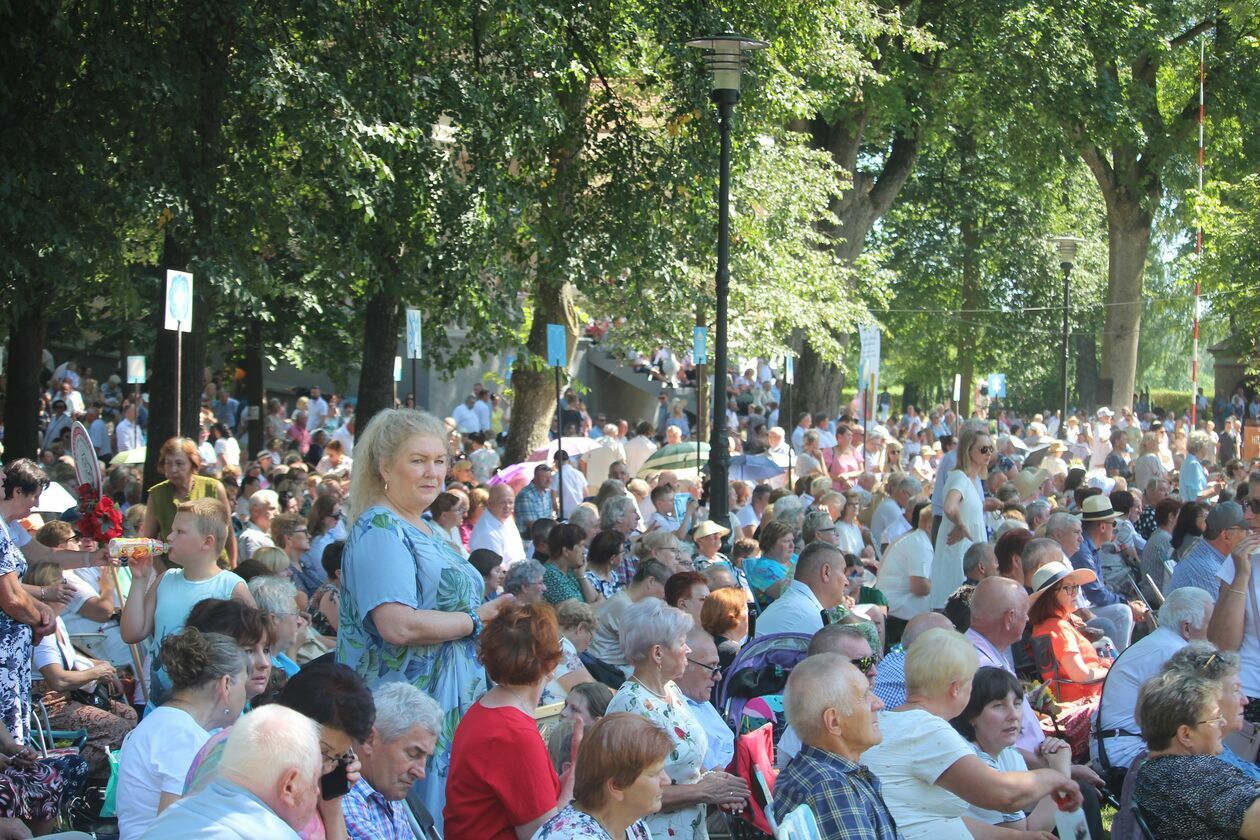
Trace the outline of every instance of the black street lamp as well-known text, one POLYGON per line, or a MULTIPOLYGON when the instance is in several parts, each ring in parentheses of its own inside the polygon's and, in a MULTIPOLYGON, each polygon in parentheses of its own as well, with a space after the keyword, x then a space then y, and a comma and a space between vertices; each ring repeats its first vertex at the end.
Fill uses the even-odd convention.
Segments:
POLYGON ((730 461, 726 416, 726 378, 728 366, 728 341, 727 336, 729 281, 729 261, 731 121, 734 106, 739 99, 742 73, 749 60, 749 52, 768 47, 766 43, 729 32, 687 42, 687 46, 705 51, 704 60, 712 75, 711 100, 717 105, 721 138, 718 235, 716 283, 716 330, 714 359, 713 418, 710 441, 710 482, 709 517, 719 523, 725 522, 729 514, 727 489, 730 461))
POLYGON ((1060 431, 1065 441, 1067 436, 1067 423, 1069 404, 1069 386, 1068 373, 1069 351, 1069 286, 1070 276, 1075 263, 1077 247, 1084 243, 1083 239, 1070 235, 1051 237, 1050 242, 1054 245, 1063 275, 1062 357, 1061 362, 1061 371, 1063 391, 1060 431))

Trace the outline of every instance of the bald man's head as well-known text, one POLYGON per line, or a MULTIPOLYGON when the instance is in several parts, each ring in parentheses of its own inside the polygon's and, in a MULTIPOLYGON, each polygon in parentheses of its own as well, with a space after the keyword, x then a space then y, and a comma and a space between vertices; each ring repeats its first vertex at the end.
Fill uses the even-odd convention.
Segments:
POLYGON ((971 606, 971 627, 984 636, 999 649, 1004 649, 1022 637, 1028 616, 1029 600, 1027 593, 1019 583, 1003 577, 991 577, 980 582, 975 591, 971 606))
POLYGON ((942 614, 934 612, 927 612, 919 615, 909 620, 903 633, 901 643, 903 647, 908 649, 913 642, 924 633, 933 628, 954 629, 953 624, 942 614))
POLYGON ((879 743, 882 739, 875 713, 882 709, 882 702, 874 696, 871 687, 856 668, 840 654, 824 653, 807 657, 795 667, 789 677, 785 694, 785 712, 789 723, 805 744, 857 757, 866 749, 879 743))

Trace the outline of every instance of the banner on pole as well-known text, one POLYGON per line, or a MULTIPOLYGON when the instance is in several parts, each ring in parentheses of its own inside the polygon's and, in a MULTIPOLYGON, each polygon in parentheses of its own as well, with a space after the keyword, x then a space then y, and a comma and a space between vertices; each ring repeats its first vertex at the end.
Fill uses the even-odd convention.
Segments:
POLYGON ((393 381, 396 383, 400 382, 402 378, 402 356, 395 356, 393 371, 393 381))
POLYGON ((785 356, 784 379, 787 384, 794 384, 794 359, 793 354, 789 352, 785 356))
POLYGON ((421 313, 419 309, 408 308, 406 312, 406 341, 407 359, 422 359, 421 326, 421 313))
POLYGON ((166 288, 165 329, 174 331, 191 332, 191 320, 193 300, 193 275, 187 272, 168 270, 166 274, 166 288))
POLYGON ((547 355, 548 365, 554 367, 567 367, 567 334, 564 325, 558 324, 547 324, 547 355))
POLYGON ((126 360, 126 382, 130 385, 143 385, 147 378, 146 371, 146 358, 142 355, 129 355, 126 360))
POLYGON ((881 347, 881 333, 877 324, 869 324, 859 327, 859 333, 861 349, 860 360, 864 371, 868 374, 877 371, 880 365, 881 347))
POLYGON ((1005 399, 1007 395, 1006 392, 1006 374, 995 373, 989 375, 987 378, 989 397, 1005 399))
POLYGON ((702 326, 695 326, 693 333, 693 362, 698 365, 707 364, 707 328, 702 326))
POLYGON ((956 404, 961 400, 961 375, 957 373, 954 380, 953 395, 953 400, 956 404))

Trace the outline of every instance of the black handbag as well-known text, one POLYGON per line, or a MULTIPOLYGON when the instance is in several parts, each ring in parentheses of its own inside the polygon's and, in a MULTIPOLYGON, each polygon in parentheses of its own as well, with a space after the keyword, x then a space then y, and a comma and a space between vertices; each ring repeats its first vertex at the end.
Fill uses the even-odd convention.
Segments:
POLYGON ((112 711, 112 699, 106 686, 103 682, 97 685, 94 690, 90 692, 82 689, 74 689, 69 694, 70 700, 105 711, 112 711))

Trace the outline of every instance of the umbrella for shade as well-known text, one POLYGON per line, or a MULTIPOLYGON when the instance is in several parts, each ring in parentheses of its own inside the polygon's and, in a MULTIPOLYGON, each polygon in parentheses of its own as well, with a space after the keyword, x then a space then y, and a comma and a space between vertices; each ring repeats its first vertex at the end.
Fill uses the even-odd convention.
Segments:
POLYGON ((59 482, 50 482, 40 495, 33 510, 45 513, 51 513, 59 515, 69 509, 78 505, 77 501, 59 482))
POLYGON ((785 469, 766 456, 740 454, 731 458, 730 463, 729 476, 730 480, 751 481, 762 481, 779 476, 785 473, 785 469))
POLYGON ((518 492, 533 479, 534 471, 540 464, 546 465, 546 461, 528 461, 508 466, 500 470, 488 480, 487 486, 506 484, 512 487, 514 492, 518 492))
POLYGON ((146 451, 146 447, 139 447, 119 453, 112 458, 109 466, 128 465, 136 465, 145 463, 146 451))
POLYGON ((599 448, 600 444, 597 440, 582 436, 573 436, 551 441, 548 445, 540 448, 531 453, 529 461, 552 461, 562 441, 564 451, 573 458, 599 448))
POLYGON ((668 470, 697 469, 698 464, 707 461, 709 456, 709 444, 701 442, 685 442, 683 443, 666 445, 651 455, 643 464, 637 472, 638 477, 645 478, 652 473, 668 470))

